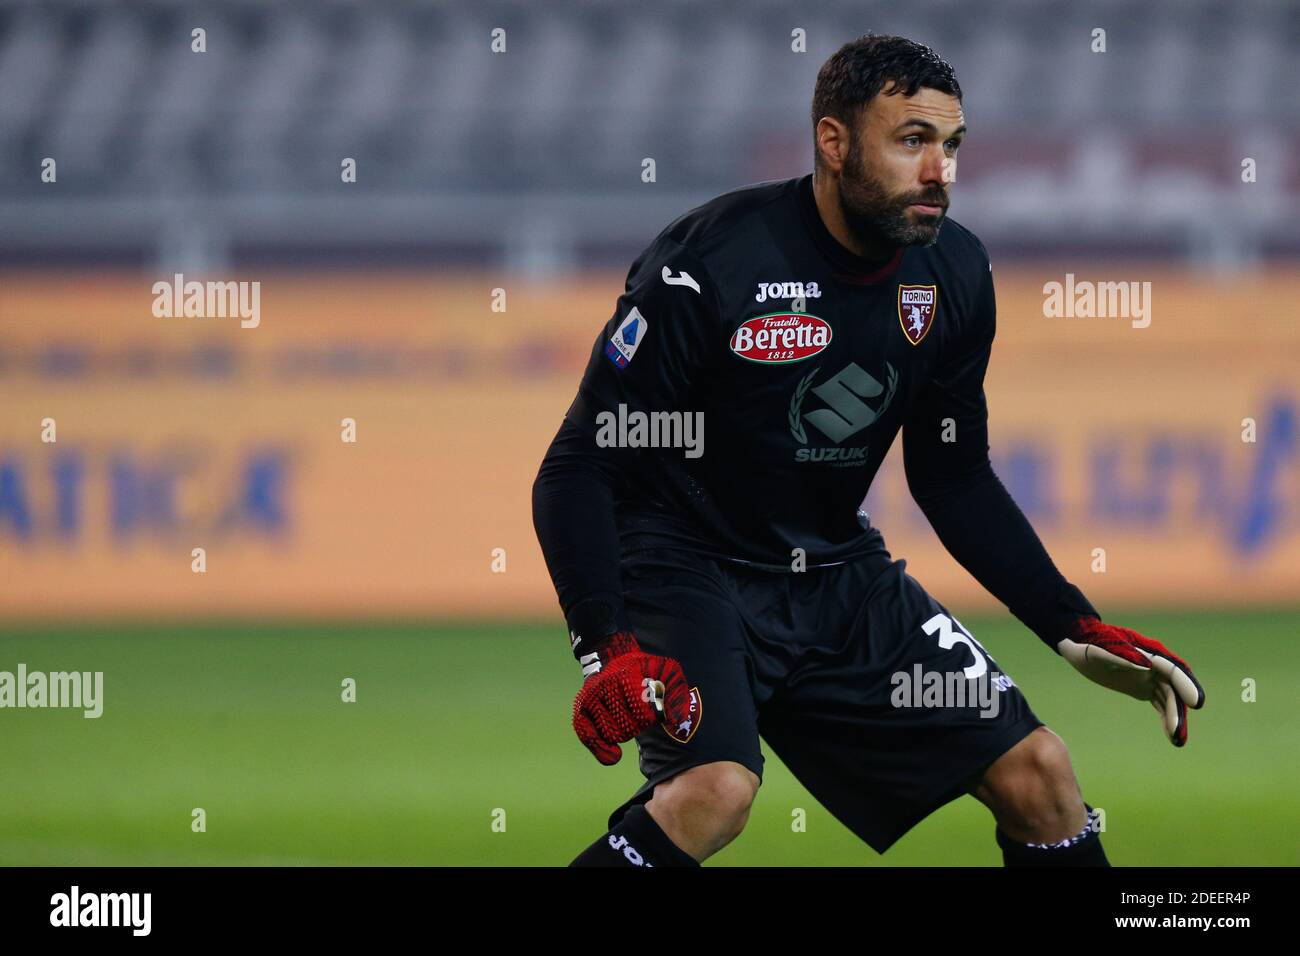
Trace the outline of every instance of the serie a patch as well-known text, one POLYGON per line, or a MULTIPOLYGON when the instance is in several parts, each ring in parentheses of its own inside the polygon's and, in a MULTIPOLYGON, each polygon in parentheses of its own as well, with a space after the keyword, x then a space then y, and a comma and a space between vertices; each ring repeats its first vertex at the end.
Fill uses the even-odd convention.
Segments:
POLYGON ((605 353, 611 362, 619 369, 625 368, 631 360, 644 338, 649 324, 634 306, 606 345, 605 353))

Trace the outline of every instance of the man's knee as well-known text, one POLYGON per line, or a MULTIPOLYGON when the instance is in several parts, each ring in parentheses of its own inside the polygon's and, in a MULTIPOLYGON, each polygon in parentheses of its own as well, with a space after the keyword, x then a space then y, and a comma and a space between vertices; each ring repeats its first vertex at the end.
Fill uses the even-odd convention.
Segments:
POLYGON ((988 768, 972 793, 989 806, 1003 831, 1013 838, 1025 841, 1046 842, 1058 840, 1074 835, 1087 823, 1087 815, 1064 741, 1046 727, 1039 727, 1004 754, 988 768))
POLYGON ((706 858, 733 840, 743 830, 760 783, 758 776, 738 762, 720 761, 693 767, 656 786, 653 797, 647 804, 647 809, 674 843, 698 859, 706 858))

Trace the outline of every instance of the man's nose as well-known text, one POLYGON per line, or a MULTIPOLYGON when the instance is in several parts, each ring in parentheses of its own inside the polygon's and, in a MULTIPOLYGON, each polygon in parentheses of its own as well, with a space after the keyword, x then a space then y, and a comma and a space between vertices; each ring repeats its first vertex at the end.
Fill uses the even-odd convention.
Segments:
POLYGON ((922 183, 926 185, 936 184, 945 185, 950 181, 947 172, 948 166, 946 162, 948 158, 941 147, 933 146, 925 151, 924 158, 920 172, 922 183))

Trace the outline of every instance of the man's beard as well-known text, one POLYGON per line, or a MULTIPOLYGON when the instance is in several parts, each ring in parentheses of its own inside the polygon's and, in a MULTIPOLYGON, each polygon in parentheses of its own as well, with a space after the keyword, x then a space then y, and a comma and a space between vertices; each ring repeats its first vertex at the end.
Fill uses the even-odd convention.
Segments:
POLYGON ((882 182, 867 171, 860 151, 855 144, 846 160, 839 182, 839 197, 847 228, 866 250, 880 250, 882 246, 934 245, 946 214, 948 199, 942 189, 899 195, 890 194, 882 182), (908 207, 915 203, 940 206, 945 210, 936 217, 909 213, 908 207))

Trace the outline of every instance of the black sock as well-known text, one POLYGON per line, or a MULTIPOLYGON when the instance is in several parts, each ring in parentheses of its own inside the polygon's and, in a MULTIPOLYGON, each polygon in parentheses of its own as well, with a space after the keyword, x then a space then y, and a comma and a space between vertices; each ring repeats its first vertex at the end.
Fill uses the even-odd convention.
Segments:
POLYGON ((570 867, 610 866, 700 866, 695 859, 675 845, 658 825, 643 805, 638 804, 628 809, 617 825, 575 858, 570 867))
POLYGON ((1005 866, 1091 866, 1106 867, 1110 866, 1101 844, 1099 832, 1093 830, 1093 809, 1085 803, 1089 821, 1080 833, 1067 841, 1047 846, 1039 844, 1031 845, 1012 840, 999 827, 995 831, 996 840, 1003 853, 1005 866))

